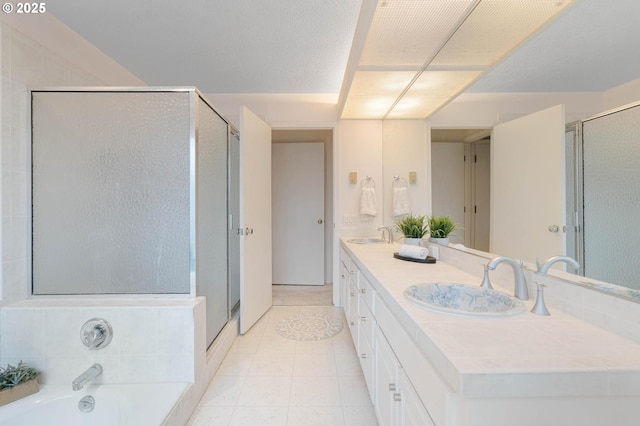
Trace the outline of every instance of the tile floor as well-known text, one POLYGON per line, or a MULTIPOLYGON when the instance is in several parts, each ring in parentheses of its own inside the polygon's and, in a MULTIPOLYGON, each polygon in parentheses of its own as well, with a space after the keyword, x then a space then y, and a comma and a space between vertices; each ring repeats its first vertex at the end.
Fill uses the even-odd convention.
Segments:
POLYGON ((327 284, 320 286, 298 285, 272 285, 273 306, 333 306, 333 284, 327 284))
POLYGON ((188 426, 352 426, 377 426, 377 422, 351 338, 341 309, 332 307, 274 306, 265 315, 245 336, 238 336, 189 421, 188 426), (295 341, 284 338, 275 332, 274 327, 279 320, 303 312, 320 312, 333 313, 342 317, 344 325, 342 332, 332 338, 319 341, 295 341))

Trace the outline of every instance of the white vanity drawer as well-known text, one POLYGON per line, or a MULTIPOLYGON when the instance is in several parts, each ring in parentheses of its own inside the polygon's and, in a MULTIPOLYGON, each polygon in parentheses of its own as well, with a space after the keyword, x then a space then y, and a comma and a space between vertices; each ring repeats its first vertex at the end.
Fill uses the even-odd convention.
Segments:
POLYGON ((372 314, 375 314, 375 307, 374 303, 375 299, 375 295, 376 293, 373 287, 370 283, 365 276, 360 273, 359 282, 358 288, 361 296, 361 299, 365 302, 372 314))
POLYGON ((358 351, 358 355, 365 380, 369 393, 370 398, 373 403, 374 397, 375 385, 374 381, 375 373, 375 355, 373 347, 367 338, 361 337, 359 340, 358 351))
POLYGON ((371 347, 374 347, 374 338, 376 322, 375 318, 365 303, 361 303, 359 313, 359 326, 360 336, 365 336, 369 343, 371 347))
POLYGON ((358 348, 358 344, 359 310, 358 308, 359 300, 356 288, 351 284, 349 287, 348 298, 349 296, 349 307, 348 312, 345 312, 349 328, 355 347, 358 348))
POLYGON ((422 352, 415 344, 411 337, 391 312, 382 299, 378 296, 376 302, 376 318, 378 326, 388 341, 411 382, 424 406, 425 406, 436 425, 446 425, 446 416, 448 405, 449 396, 452 392, 442 379, 422 352))

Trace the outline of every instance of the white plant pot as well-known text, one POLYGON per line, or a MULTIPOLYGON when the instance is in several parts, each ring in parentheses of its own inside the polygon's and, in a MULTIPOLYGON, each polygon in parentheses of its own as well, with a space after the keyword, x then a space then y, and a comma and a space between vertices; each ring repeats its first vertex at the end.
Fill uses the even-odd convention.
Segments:
POLYGON ((404 240, 404 244, 420 246, 424 245, 423 244, 423 239, 421 238, 409 238, 405 237, 404 240))
POLYGON ((448 246, 449 242, 449 238, 448 237, 444 238, 440 238, 430 237, 429 240, 431 242, 439 244, 446 246, 448 246))

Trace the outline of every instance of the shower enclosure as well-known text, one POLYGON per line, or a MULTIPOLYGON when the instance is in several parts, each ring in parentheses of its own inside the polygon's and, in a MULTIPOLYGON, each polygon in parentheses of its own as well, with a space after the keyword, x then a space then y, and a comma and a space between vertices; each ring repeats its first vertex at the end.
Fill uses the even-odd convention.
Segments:
POLYGON ((32 187, 32 282, 34 295, 159 294, 206 296, 207 314, 207 339, 210 344, 229 318, 228 216, 229 146, 230 126, 195 88, 81 88, 35 90, 31 91, 32 187))

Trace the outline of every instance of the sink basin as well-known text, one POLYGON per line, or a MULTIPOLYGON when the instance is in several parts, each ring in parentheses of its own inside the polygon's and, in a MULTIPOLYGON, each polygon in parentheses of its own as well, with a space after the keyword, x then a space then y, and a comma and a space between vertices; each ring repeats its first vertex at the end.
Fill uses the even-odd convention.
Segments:
POLYGON ((359 238, 353 238, 348 240, 349 243, 364 244, 371 244, 386 243, 386 240, 379 238, 368 238, 363 237, 359 238))
POLYGON ((412 302, 426 309, 438 312, 469 317, 507 317, 521 314, 525 309, 524 304, 516 298, 495 290, 486 289, 476 286, 454 283, 433 283, 411 286, 405 290, 405 296, 412 302))

